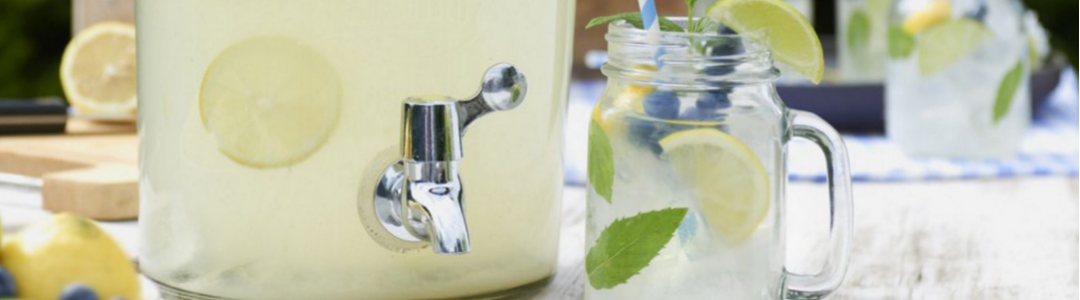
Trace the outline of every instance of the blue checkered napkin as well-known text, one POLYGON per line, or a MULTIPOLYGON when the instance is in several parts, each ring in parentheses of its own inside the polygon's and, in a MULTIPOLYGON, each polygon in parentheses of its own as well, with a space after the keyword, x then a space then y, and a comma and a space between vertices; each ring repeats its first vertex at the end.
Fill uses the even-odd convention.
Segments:
MULTIPOLYGON (((1002 160, 919 159, 906 157, 896 145, 880 135, 844 135, 848 149, 854 181, 914 181, 1018 177, 1023 176, 1068 176, 1077 177, 1080 169, 1080 135, 1078 135, 1080 103, 1076 90, 1076 80, 1070 72, 1062 80, 1067 85, 1055 93, 1048 105, 1037 109, 1037 118, 1024 138, 1019 153, 1014 157, 1002 160)), ((587 135, 590 112, 604 85, 602 81, 576 81, 571 83, 566 136, 566 180, 568 184, 584 184, 587 161, 587 135)), ((822 182, 826 180, 824 159, 819 149, 811 143, 796 139, 789 146, 789 178, 793 181, 822 182)))
MULTIPOLYGON (((905 156, 898 147, 883 136, 845 135, 854 181, 915 181, 992 178, 1008 178, 1026 176, 1066 176, 1077 177, 1080 170, 1080 143, 1078 109, 1080 102, 1076 92, 1076 79, 1069 74, 1063 78, 1063 87, 1057 90, 1045 106, 1036 109, 1038 117, 1023 139, 1019 153, 1011 158, 999 160, 919 159, 905 156)), ((825 182, 825 161, 819 149, 808 141, 796 140, 789 145, 789 178, 793 181, 825 182)))
MULTIPOLYGON (((910 158, 904 155, 897 146, 882 136, 866 136, 848 135, 844 137, 848 148, 853 181, 913 181, 994 178, 1008 178, 1022 176, 1076 176, 1079 169, 1077 143, 1078 137, 1076 128, 1060 128, 1035 126, 1024 139, 1020 153, 1014 157, 1002 160, 973 160, 910 158)), ((789 178, 793 181, 825 182, 826 178, 825 171, 825 162, 819 149, 811 143, 797 139, 789 145, 789 178)))

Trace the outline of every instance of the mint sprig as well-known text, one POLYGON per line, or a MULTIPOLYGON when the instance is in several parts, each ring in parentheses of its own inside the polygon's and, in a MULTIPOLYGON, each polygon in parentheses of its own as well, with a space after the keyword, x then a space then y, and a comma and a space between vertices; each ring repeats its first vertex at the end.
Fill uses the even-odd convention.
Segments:
POLYGON ((595 191, 599 195, 605 199, 608 203, 612 202, 614 171, 614 165, 613 152, 608 138, 602 127, 594 120, 590 124, 589 138, 588 161, 587 173, 589 180, 589 184, 595 191))
POLYGON ((1023 62, 1018 62, 1005 76, 999 86, 993 108, 993 124, 996 125, 1006 116, 1009 111, 1023 77, 1023 62))
MULTIPOLYGON (((688 15, 686 28, 662 16, 657 16, 661 31, 672 32, 702 33, 719 27, 717 23, 708 18, 701 18, 695 21, 694 15, 695 5, 698 0, 684 0, 688 7, 688 15)), ((626 22, 639 29, 645 29, 640 12, 627 12, 606 16, 596 17, 589 21, 585 28, 588 29, 612 22, 621 20, 626 22)))
POLYGON ((715 22, 708 18, 701 18, 695 21, 695 17, 696 3, 699 0, 685 0, 688 7, 687 27, 684 29, 688 33, 701 33, 709 31, 718 29, 715 22))
POLYGON ((861 50, 869 46, 872 26, 869 15, 865 11, 859 10, 855 10, 851 15, 848 20, 846 37, 848 50, 861 50))
POLYGON ((894 26, 888 30, 888 48, 889 56, 895 59, 905 59, 913 53, 916 47, 916 39, 905 31, 905 30, 898 26, 894 26))
MULTIPOLYGON (((636 12, 629 12, 593 18, 586 26, 586 29, 588 29, 609 23, 621 20, 626 22, 639 29, 644 29, 641 14, 636 12)), ((660 16, 658 19, 661 31, 676 32, 683 31, 683 28, 678 24, 664 17, 660 16)))
POLYGON ((645 268, 659 253, 671 239, 688 212, 687 208, 669 208, 656 211, 642 213, 632 217, 623 219, 617 219, 602 232, 596 243, 589 251, 586 257, 586 270, 589 283, 594 289, 609 289, 624 283, 645 268))

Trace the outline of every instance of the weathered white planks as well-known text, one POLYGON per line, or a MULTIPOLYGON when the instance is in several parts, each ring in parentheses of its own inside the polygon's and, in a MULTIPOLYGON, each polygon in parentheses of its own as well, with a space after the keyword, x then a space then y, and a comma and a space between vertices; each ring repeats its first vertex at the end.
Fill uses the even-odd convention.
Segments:
MULTIPOLYGON (((863 184, 855 186, 856 225, 850 269, 844 284, 831 299, 1077 299, 1080 282, 1079 251, 1078 183, 1076 178, 1015 179, 1017 180, 863 184)), ((812 273, 818 269, 824 256, 824 244, 827 225, 827 189, 822 185, 792 184, 788 192, 788 267, 797 272, 812 273)), ((518 299, 580 299, 585 285, 583 267, 584 243, 585 194, 583 188, 571 187, 564 192, 563 228, 558 272, 548 285, 522 295, 518 299)), ((36 210, 5 207, 0 213, 9 232, 30 221, 45 217, 46 213, 36 210)), ((136 222, 105 223, 106 230, 118 238, 126 250, 132 251, 137 241, 136 222)), ((0 187, 0 196, 19 196, 9 187, 0 187)), ((153 299, 154 287, 147 283, 144 287, 148 299, 153 299)))
MULTIPOLYGON (((1005 180, 860 184, 855 186, 856 228, 848 276, 840 290, 831 299, 1076 299, 1078 295, 1078 242, 1078 185, 1075 177, 1005 180)), ((797 272, 812 273, 819 269, 824 257, 824 244, 828 226, 827 191, 824 185, 792 184, 788 191, 788 267, 797 272)), ((580 188, 567 188, 564 201, 565 215, 559 272, 549 287, 532 299, 576 299, 581 297, 583 285, 584 191, 580 188)))

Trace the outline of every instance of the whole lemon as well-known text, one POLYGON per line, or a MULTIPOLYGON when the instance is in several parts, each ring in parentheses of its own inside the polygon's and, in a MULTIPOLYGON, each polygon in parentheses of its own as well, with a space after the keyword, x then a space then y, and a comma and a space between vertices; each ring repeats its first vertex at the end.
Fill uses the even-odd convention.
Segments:
POLYGON ((8 269, 15 279, 19 298, 41 300, 58 299, 63 289, 70 284, 79 283, 89 286, 105 299, 120 297, 127 299, 141 299, 138 276, 133 264, 112 238, 92 221, 67 214, 60 214, 26 228, 16 234, 5 239, 0 249, 0 262, 8 269))

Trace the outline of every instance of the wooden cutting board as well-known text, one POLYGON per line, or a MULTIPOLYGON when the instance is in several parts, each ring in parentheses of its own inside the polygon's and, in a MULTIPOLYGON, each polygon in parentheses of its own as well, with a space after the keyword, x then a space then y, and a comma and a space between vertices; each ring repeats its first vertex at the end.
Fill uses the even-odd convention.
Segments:
POLYGON ((134 124, 100 123, 78 120, 68 121, 67 134, 31 136, 0 136, 0 172, 38 178, 42 179, 42 206, 47 210, 58 213, 65 212, 99 220, 124 220, 138 218, 138 141, 134 124))

